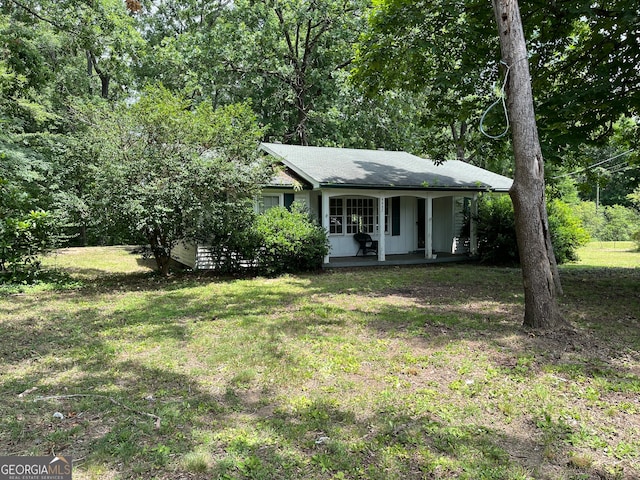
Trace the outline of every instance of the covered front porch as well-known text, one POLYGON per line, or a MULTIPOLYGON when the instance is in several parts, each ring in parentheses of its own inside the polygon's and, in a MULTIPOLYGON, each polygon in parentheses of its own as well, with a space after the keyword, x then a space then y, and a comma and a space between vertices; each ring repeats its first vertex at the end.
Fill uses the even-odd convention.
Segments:
POLYGON ((312 198, 312 209, 320 213, 320 222, 329 234, 331 250, 323 262, 325 267, 338 266, 357 266, 364 263, 368 265, 395 265, 463 260, 477 252, 475 217, 477 206, 477 192, 443 191, 432 192, 416 191, 407 191, 332 189, 323 189, 315 205, 312 198), (369 234, 375 245, 377 251, 361 258, 356 258, 358 246, 353 237, 358 232, 369 234), (468 222, 466 238, 460 236, 466 218, 468 222))

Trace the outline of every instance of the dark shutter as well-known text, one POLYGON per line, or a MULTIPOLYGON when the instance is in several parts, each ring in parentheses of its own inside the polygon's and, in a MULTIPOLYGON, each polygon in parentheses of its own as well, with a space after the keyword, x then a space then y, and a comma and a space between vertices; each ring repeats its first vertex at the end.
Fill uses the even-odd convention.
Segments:
POLYGON ((290 208, 295 198, 294 194, 289 193, 285 193, 284 196, 284 207, 290 210, 290 208))
POLYGON ((400 197, 392 197, 391 200, 391 210, 392 236, 400 236, 400 197))

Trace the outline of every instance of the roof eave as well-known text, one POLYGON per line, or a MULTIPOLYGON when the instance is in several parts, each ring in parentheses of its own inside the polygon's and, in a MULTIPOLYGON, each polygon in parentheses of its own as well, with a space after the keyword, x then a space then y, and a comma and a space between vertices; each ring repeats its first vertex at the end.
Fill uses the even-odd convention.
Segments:
POLYGON ((261 143, 259 148, 268 154, 272 156, 288 168, 295 172, 306 181, 315 189, 320 188, 320 185, 318 181, 302 170, 288 161, 285 158, 261 143))
POLYGON ((408 185, 373 185, 351 184, 343 183, 339 184, 326 182, 328 183, 319 183, 316 188, 358 189, 363 190, 394 190, 417 191, 450 191, 473 192, 485 192, 508 193, 510 189, 498 188, 494 188, 488 185, 470 186, 430 186, 408 185))

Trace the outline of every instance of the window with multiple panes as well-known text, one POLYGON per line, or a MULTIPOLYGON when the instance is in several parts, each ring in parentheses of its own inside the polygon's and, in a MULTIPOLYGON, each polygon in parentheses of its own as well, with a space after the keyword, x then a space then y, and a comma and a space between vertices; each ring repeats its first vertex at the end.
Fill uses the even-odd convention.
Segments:
POLYGON ((390 199, 386 197, 385 202, 384 229, 385 233, 389 233, 390 225, 390 199))
POLYGON ((330 234, 342 234, 343 232, 344 219, 343 206, 343 199, 339 198, 330 198, 330 212, 329 216, 330 224, 330 234))
MULTIPOLYGON (((332 197, 329 201, 330 216, 330 234, 354 234, 360 232, 372 234, 376 233, 376 228, 379 222, 378 216, 377 199, 371 198, 338 198, 332 197)), ((399 235, 399 197, 392 199, 385 199, 385 233, 392 233, 392 235, 399 235), (391 225, 395 219, 398 225, 391 225)))
POLYGON ((263 195, 259 207, 259 213, 263 213, 271 208, 275 207, 280 205, 280 195, 263 195))
POLYGON ((354 234, 360 232, 368 233, 370 234, 375 232, 376 220, 374 200, 373 198, 346 198, 346 218, 347 234, 354 234))

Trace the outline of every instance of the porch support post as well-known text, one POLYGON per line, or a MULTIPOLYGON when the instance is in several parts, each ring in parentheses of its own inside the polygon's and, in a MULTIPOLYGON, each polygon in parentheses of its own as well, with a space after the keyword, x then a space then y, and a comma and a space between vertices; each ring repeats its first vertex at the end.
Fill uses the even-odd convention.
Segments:
POLYGON ((474 193, 471 204, 470 219, 470 251, 471 255, 477 255, 478 251, 477 225, 478 203, 478 194, 474 193))
POLYGON ((385 222, 385 198, 381 196, 378 200, 379 205, 378 208, 378 232, 379 236, 378 243, 378 261, 385 261, 385 222))
MULTIPOLYGON (((326 192, 322 192, 321 196, 322 206, 322 226, 329 236, 330 230, 330 207, 329 196, 326 192)), ((330 257, 329 253, 324 257, 323 262, 325 264, 329 264, 329 259, 330 257)))
POLYGON ((429 259, 433 259, 433 240, 432 236, 433 232, 432 226, 433 214, 433 200, 431 197, 427 197, 425 203, 426 203, 425 214, 425 258, 429 259))

